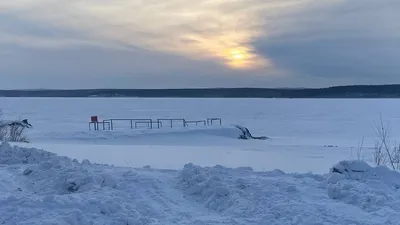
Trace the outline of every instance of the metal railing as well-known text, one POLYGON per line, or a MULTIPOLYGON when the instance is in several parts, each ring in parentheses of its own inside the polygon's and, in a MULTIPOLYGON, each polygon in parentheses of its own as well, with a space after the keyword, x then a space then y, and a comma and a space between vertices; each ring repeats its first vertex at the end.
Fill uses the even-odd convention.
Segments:
POLYGON ((215 121, 218 121, 221 126, 222 124, 222 119, 220 118, 207 118, 207 125, 213 125, 214 120, 215 121))
POLYGON ((93 123, 94 130, 99 130, 99 124, 102 125, 102 130, 113 130, 116 126, 115 122, 120 121, 126 121, 130 125, 130 129, 136 129, 144 126, 139 126, 143 124, 148 128, 152 129, 156 128, 159 129, 163 127, 169 127, 173 129, 174 125, 184 127, 188 127, 191 123, 197 126, 200 124, 205 125, 203 126, 212 125, 216 120, 222 126, 222 118, 208 118, 205 120, 187 120, 183 118, 179 118, 167 119, 167 118, 152 120, 154 119, 141 119, 115 118, 110 119, 106 119, 101 122, 99 121, 93 121, 89 122, 89 129, 90 131, 93 123))
POLYGON ((198 120, 196 121, 185 121, 185 127, 188 127, 190 123, 191 124, 196 124, 194 125, 198 126, 198 124, 202 124, 206 125, 206 120, 198 120))
POLYGON ((94 122, 89 122, 89 129, 90 131, 93 123, 93 129, 95 130, 99 130, 99 124, 101 124, 104 131, 105 130, 106 130, 106 126, 105 126, 106 124, 108 129, 107 130, 110 130, 111 129, 110 124, 110 123, 105 121, 101 122, 93 121, 94 122))

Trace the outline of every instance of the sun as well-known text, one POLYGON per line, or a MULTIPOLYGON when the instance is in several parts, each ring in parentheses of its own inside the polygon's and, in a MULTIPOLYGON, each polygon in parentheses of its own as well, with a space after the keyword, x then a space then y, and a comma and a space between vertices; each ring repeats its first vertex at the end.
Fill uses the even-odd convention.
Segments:
POLYGON ((265 63, 263 58, 254 53, 250 47, 244 46, 237 46, 229 48, 230 47, 228 47, 220 51, 217 51, 216 55, 221 58, 223 59, 223 63, 229 67, 233 69, 241 70, 244 69, 246 70, 251 69, 257 69, 264 66, 267 63, 265 63))
POLYGON ((234 59, 243 59, 245 55, 244 54, 244 53, 238 50, 232 50, 231 53, 231 57, 234 59))
POLYGON ((246 51, 242 49, 232 49, 234 50, 230 50, 229 53, 226 58, 229 65, 234 68, 244 68, 249 66, 249 53, 246 51))

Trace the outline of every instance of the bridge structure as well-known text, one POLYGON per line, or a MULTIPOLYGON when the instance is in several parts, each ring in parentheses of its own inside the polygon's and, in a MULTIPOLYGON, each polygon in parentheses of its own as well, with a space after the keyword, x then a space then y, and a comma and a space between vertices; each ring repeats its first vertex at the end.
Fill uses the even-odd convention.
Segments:
POLYGON ((123 123, 131 129, 147 128, 150 129, 160 129, 164 127, 170 127, 168 128, 178 127, 201 126, 199 125, 206 126, 210 126, 216 124, 222 125, 222 118, 208 118, 200 120, 189 120, 182 118, 161 118, 157 119, 139 118, 115 118, 107 119, 99 121, 97 116, 92 116, 89 125, 89 130, 100 130, 100 128, 103 130, 112 130, 116 129, 117 125, 123 123))

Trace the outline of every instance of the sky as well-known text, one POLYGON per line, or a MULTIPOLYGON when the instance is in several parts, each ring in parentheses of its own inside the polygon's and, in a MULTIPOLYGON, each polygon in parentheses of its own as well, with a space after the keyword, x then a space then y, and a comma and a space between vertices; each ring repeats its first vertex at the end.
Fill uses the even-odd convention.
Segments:
POLYGON ((109 0, 0 0, 0 89, 69 89, 92 88, 188 88, 211 87, 322 87, 339 85, 400 83, 400 0, 394 0, 109 0))

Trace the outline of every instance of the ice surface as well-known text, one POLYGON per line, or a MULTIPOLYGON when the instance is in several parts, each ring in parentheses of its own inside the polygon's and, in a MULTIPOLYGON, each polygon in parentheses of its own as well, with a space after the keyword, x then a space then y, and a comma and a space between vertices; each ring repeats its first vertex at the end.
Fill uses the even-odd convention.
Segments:
MULTIPOLYGON (((272 138, 280 145, 301 145, 322 146, 326 145, 343 146, 356 146, 359 140, 364 136, 367 145, 374 144, 369 142, 375 135, 372 129, 375 121, 379 120, 380 113, 393 126, 392 135, 394 139, 400 138, 400 129, 394 129, 400 126, 400 117, 398 113, 399 99, 393 99, 180 99, 116 98, 0 98, 0 105, 4 112, 4 117, 11 120, 26 117, 35 128, 32 132, 31 137, 32 141, 38 142, 52 139, 52 134, 70 134, 74 132, 87 132, 90 116, 97 115, 100 120, 108 118, 185 118, 189 120, 204 119, 208 117, 221 117, 224 125, 237 124, 248 127, 254 136, 265 135, 272 138)), ((127 128, 129 124, 118 124, 119 128, 127 128)), ((194 141, 192 145, 198 145, 194 141)))
POLYGON ((0 98, 0 105, 4 112, 4 117, 11 120, 28 118, 34 127, 28 134, 31 144, 23 146, 42 148, 66 156, 82 160, 86 158, 93 162, 113 164, 117 166, 128 166, 141 167, 147 165, 157 168, 180 169, 185 164, 190 162, 202 166, 213 166, 218 164, 229 167, 252 166, 256 171, 280 169, 286 172, 309 172, 324 173, 327 167, 345 159, 356 159, 357 146, 364 135, 364 148, 361 156, 368 162, 372 162, 372 151, 375 135, 373 131, 374 122, 378 121, 381 113, 385 121, 392 123, 391 138, 394 142, 400 139, 400 118, 398 111, 399 100, 395 99, 177 99, 113 98, 0 98), (185 118, 191 120, 204 119, 208 117, 222 117, 223 126, 216 125, 208 128, 199 127, 153 130, 130 130, 127 124, 117 124, 117 129, 111 132, 103 131, 88 131, 88 121, 92 115, 97 115, 100 119, 113 118, 185 118), (239 140, 235 138, 237 130, 232 129, 232 123, 248 127, 254 136, 267 136, 272 139, 266 141, 252 140, 239 140))
POLYGON ((5 225, 14 224, 71 224, 79 225, 96 224, 172 224, 193 224, 197 225, 212 224, 240 225, 265 224, 285 225, 290 224, 302 225, 319 224, 395 225, 400 222, 399 193, 400 174, 383 167, 374 168, 365 163, 354 161, 340 161, 324 174, 300 173, 285 173, 279 170, 256 172, 251 167, 227 168, 222 166, 202 167, 189 163, 178 170, 160 170, 149 167, 141 168, 116 167, 75 160, 37 149, 12 146, 3 142, 0 146, 0 223, 5 225))

